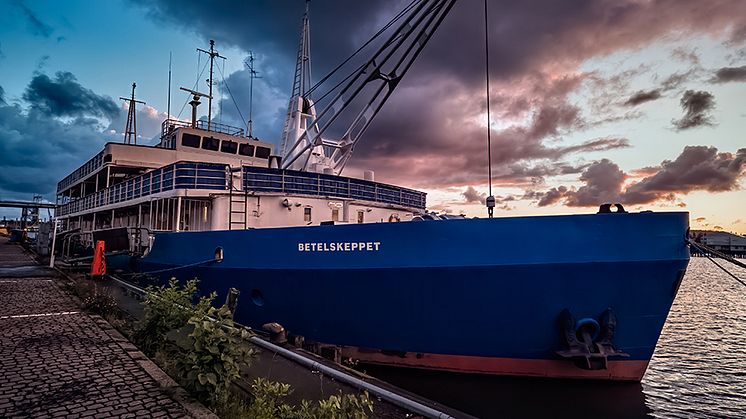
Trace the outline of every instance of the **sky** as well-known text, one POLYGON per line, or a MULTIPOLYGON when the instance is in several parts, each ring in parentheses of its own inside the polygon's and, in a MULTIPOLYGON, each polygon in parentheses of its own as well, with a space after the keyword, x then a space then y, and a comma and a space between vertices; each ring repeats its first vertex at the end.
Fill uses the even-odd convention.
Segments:
MULTIPOLYGON (((490 79, 493 192, 497 199, 496 217, 595 212, 602 202, 621 202, 628 210, 689 211, 693 228, 720 229, 746 234, 746 133, 746 2, 739 0, 523 0, 489 0, 490 79)), ((252 52, 259 78, 254 80, 253 120, 255 137, 278 144, 292 84, 301 18, 305 6, 302 0, 247 1, 127 0, 94 1, 0 0, 0 199, 31 199, 36 193, 53 202, 56 182, 96 153, 109 141, 121 141, 127 113, 120 96, 128 96, 135 81, 137 98, 147 104, 138 108, 139 143, 154 144, 168 109, 168 68, 172 58, 171 116, 187 118, 186 96, 177 87, 205 89, 204 59, 196 52, 213 38, 224 60, 218 63, 214 113, 216 121, 242 127, 248 118, 250 77, 244 62, 252 52)), ((483 2, 476 0, 459 0, 361 140, 343 175, 360 176, 364 170, 376 170, 376 180, 427 191, 430 210, 485 217, 484 200, 488 193, 487 130, 483 2)), ((410 0, 345 1, 313 0, 310 6, 313 81, 319 80, 408 4, 410 0)), ((17 210, 4 210, 0 215, 17 216, 17 210)), ((324 84, 314 95, 324 94, 324 84)))

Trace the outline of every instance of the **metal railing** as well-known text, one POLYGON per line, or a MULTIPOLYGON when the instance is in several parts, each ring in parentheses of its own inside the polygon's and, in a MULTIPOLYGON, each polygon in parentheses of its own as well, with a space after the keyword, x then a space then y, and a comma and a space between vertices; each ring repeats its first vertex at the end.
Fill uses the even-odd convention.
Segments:
MULTIPOLYGON (((246 192, 265 192, 306 195, 342 199, 356 199, 397 205, 424 210, 426 206, 426 193, 414 190, 366 180, 307 172, 248 166, 243 166, 242 190, 246 192)), ((175 189, 202 189, 228 191, 231 173, 229 165, 221 164, 190 162, 177 162, 124 181, 89 195, 59 206, 56 211, 57 216, 63 216, 123 202, 175 189)))
POLYGON ((282 170, 248 166, 243 166, 243 186, 245 191, 286 193, 339 198, 356 199, 406 206, 424 210, 426 206, 426 193, 414 190, 366 180, 315 173, 290 170, 282 170))
POLYGON ((103 165, 104 151, 99 152, 99 153, 58 183, 57 188, 58 193, 70 186, 76 182, 92 173, 103 165))
POLYGON ((55 214, 62 216, 135 199, 162 192, 177 189, 197 189, 226 190, 228 165, 220 164, 188 162, 177 162, 130 179, 58 207, 55 214))
MULTIPOLYGON (((173 132, 178 128, 191 128, 191 122, 172 119, 167 119, 162 123, 161 130, 161 139, 173 132)), ((211 122, 209 131, 226 134, 233 136, 244 137, 245 132, 244 129, 224 124, 214 122, 211 122)), ((207 121, 203 120, 198 120, 196 123, 196 128, 207 131, 208 127, 207 121)))

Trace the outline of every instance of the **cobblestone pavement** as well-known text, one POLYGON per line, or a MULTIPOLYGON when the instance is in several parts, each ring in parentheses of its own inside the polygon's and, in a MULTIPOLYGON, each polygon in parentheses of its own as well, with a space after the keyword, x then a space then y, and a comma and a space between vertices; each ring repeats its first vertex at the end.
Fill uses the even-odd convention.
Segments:
POLYGON ((24 261, 24 265, 31 265, 30 258, 17 246, 6 244, 3 239, 0 243, 0 417, 89 417, 93 418, 118 417, 209 417, 209 412, 205 408, 186 399, 185 393, 132 345, 102 319, 82 312, 74 300, 60 289, 50 274, 39 276, 32 268, 25 271, 29 276, 19 275, 16 261, 24 261))

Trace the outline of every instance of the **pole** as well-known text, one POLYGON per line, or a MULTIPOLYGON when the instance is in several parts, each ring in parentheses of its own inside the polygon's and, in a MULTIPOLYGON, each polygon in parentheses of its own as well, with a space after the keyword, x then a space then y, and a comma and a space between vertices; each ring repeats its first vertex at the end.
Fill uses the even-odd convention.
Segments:
POLYGON ((487 140, 488 162, 488 179, 489 195, 485 201, 488 211, 488 218, 493 218, 493 212, 495 205, 495 199, 492 193, 492 179, 491 156, 491 126, 490 103, 490 85, 489 62, 489 38, 488 15, 488 11, 487 0, 484 0, 484 13, 485 35, 485 62, 486 84, 487 125, 487 140))
POLYGON ((167 109, 167 119, 170 119, 171 115, 170 113, 171 99, 171 88, 172 66, 172 52, 169 52, 169 61, 168 82, 168 88, 167 109))
POLYGON ((214 54, 215 54, 214 49, 214 40, 210 40, 210 63, 209 82, 209 86, 208 109, 208 126, 207 130, 210 131, 211 127, 211 115, 212 107, 213 85, 213 76, 214 54))
POLYGON ((50 254, 50 258, 49 267, 52 268, 54 267, 55 257, 56 235, 58 223, 58 219, 56 217, 54 220, 52 235, 53 233, 52 240, 52 244, 50 254))

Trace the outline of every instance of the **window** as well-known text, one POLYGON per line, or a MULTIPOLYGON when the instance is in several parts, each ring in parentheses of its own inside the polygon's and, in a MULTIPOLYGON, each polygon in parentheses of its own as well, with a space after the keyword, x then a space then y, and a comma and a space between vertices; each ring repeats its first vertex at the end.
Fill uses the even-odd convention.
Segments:
POLYGON ((265 147, 257 146, 256 150, 256 154, 255 157, 265 159, 269 158, 271 152, 270 148, 265 147))
POLYGON ((225 153, 236 154, 238 147, 238 143, 233 141, 225 140, 221 142, 221 147, 220 151, 225 153))
POLYGON ((250 144, 241 144, 239 148, 239 154, 245 156, 253 157, 254 153, 254 146, 250 144))
POLYGON ((360 209, 357 213, 357 223, 364 223, 364 217, 365 211, 361 210, 360 209))
POLYGON ((312 221, 311 210, 313 210, 309 207, 305 207, 307 208, 304 208, 304 221, 306 222, 310 222, 312 221))
POLYGON ((337 208, 333 209, 332 210, 331 220, 335 222, 338 221, 339 221, 339 209, 335 209, 337 208))
POLYGON ((188 147, 199 148, 201 137, 196 135, 185 133, 182 136, 182 145, 188 147))
POLYGON ((220 140, 217 139, 212 137, 203 137, 202 142, 202 149, 204 149, 214 151, 218 151, 220 146, 220 140))

